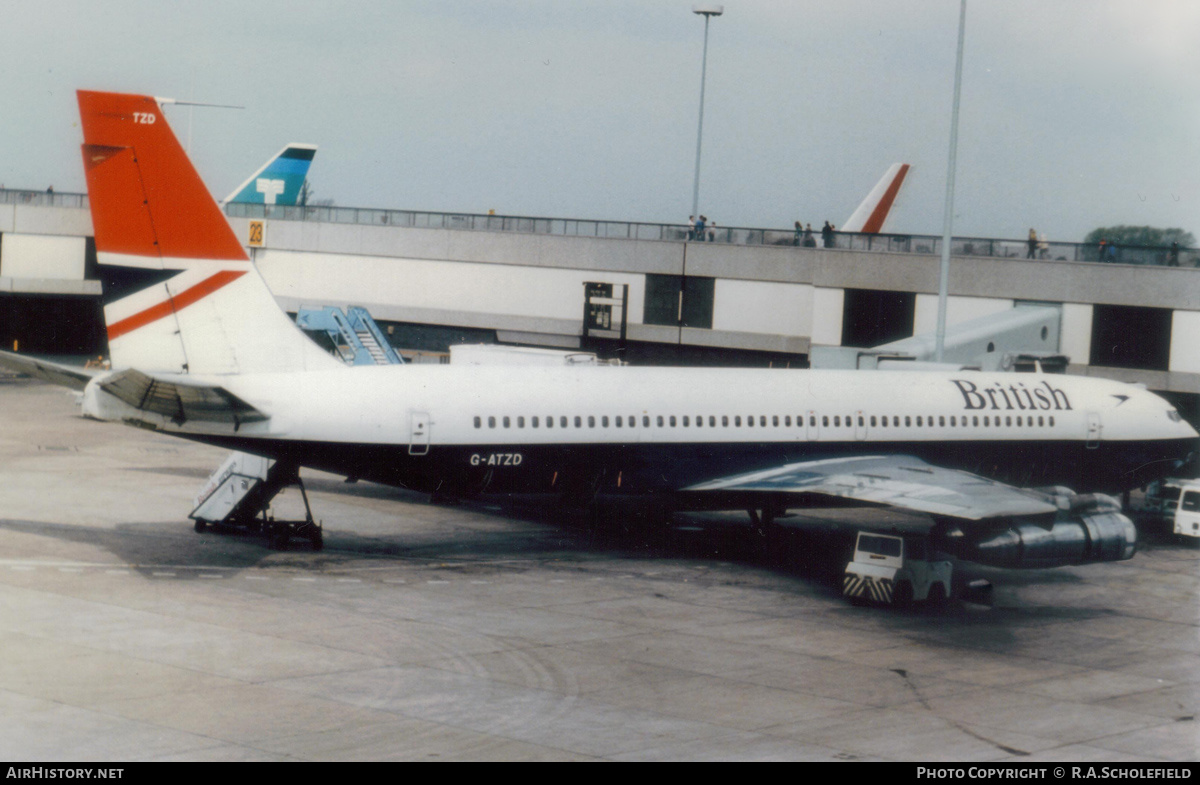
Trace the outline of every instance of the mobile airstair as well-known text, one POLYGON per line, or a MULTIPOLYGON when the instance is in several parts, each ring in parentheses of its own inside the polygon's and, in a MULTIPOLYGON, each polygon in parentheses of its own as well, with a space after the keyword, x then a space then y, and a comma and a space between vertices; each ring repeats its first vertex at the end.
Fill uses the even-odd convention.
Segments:
POLYGON ((323 549, 322 526, 314 521, 303 484, 299 476, 298 467, 242 452, 233 452, 210 477, 194 501, 194 508, 189 517, 194 520, 196 533, 203 533, 208 527, 241 529, 253 534, 266 534, 272 549, 283 550, 293 536, 309 540, 314 550, 323 549), (299 521, 277 520, 271 512, 270 501, 289 485, 299 485, 305 508, 305 519, 299 521))
POLYGON ((367 310, 358 306, 351 306, 344 312, 334 305, 320 308, 300 307, 295 324, 305 331, 326 334, 342 360, 353 365, 382 365, 403 363, 367 310))

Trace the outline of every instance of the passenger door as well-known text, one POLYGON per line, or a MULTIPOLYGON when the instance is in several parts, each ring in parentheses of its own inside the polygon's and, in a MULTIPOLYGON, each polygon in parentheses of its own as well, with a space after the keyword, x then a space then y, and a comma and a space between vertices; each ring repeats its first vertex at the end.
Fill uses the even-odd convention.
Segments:
POLYGON ((1087 412, 1087 428, 1086 445, 1087 449, 1097 449, 1102 435, 1102 422, 1099 414, 1095 412, 1087 412))
POLYGON ((419 456, 425 455, 429 452, 430 442, 430 415, 426 412, 410 412, 410 443, 408 451, 410 455, 419 456))

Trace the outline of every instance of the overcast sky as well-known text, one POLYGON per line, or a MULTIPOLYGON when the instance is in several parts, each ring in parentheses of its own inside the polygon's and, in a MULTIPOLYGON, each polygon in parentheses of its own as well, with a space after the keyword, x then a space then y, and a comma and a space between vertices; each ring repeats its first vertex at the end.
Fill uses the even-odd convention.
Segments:
MULTIPOLYGON (((364 2, 7 1, 0 27, 0 182, 9 187, 83 191, 75 89, 111 90, 244 105, 245 110, 195 109, 191 130, 193 160, 213 192, 223 197, 287 141, 311 142, 321 147, 309 175, 317 197, 353 206, 666 222, 682 222, 691 209, 704 21, 682 0, 424 0, 364 2)), ((1020 238, 1033 226, 1053 240, 1077 240, 1097 226, 1121 223, 1183 228, 1200 237, 1200 4, 1191 0, 969 0, 954 234, 1020 238)), ((891 162, 914 165, 888 230, 941 234, 959 2, 952 0, 729 0, 711 24, 700 209, 720 225, 787 228, 795 220, 842 223, 891 162)), ((181 141, 188 138, 188 110, 174 106, 167 114, 181 141)))

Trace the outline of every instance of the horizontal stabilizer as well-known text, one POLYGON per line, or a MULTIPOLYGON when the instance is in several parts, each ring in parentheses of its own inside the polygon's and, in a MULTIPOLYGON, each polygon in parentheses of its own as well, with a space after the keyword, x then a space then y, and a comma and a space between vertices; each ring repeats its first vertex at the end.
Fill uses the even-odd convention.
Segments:
POLYGON ((101 371, 56 363, 23 355, 0 351, 0 366, 20 373, 24 373, 54 384, 82 391, 90 380, 101 371))
POLYGON ((180 426, 189 420, 237 425, 267 420, 268 416, 220 386, 186 384, 158 379, 136 370, 127 370, 115 374, 99 382, 99 387, 106 393, 139 410, 167 417, 180 426))

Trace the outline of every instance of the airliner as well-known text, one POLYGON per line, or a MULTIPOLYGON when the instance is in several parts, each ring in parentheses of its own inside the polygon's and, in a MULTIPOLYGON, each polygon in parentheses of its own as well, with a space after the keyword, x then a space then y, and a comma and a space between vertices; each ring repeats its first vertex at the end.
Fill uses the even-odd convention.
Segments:
POLYGON ((1198 434, 1169 403, 1141 387, 1102 379, 1040 374, 574 366, 343 365, 303 335, 282 312, 150 96, 79 91, 84 159, 99 263, 182 272, 105 307, 113 370, 94 373, 2 352, 0 363, 82 390, 84 414, 266 457, 282 463, 428 492, 452 495, 552 493, 583 503, 611 497, 634 499, 662 509, 738 509, 760 511, 764 520, 817 500, 889 506, 931 515, 940 548, 965 559, 1007 567, 1040 567, 1132 558, 1137 532, 1111 495, 1173 473, 1197 448, 1198 434))

